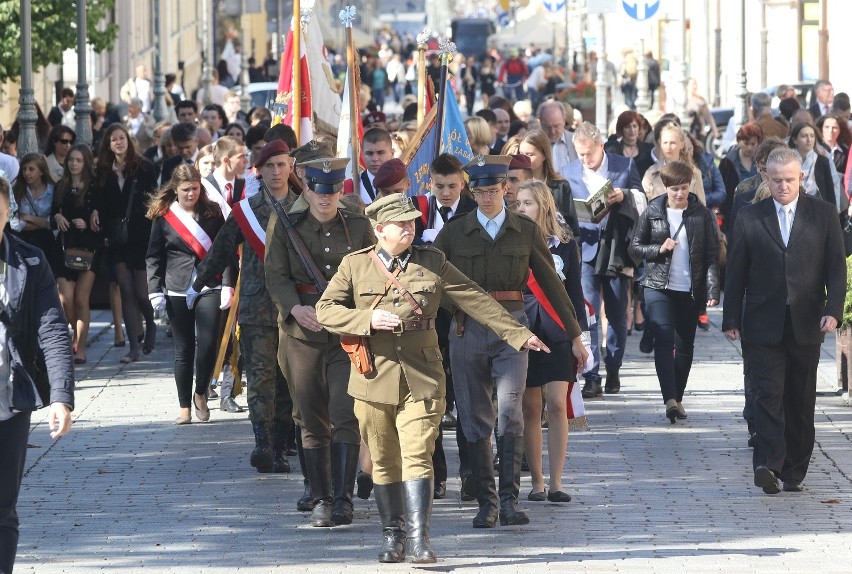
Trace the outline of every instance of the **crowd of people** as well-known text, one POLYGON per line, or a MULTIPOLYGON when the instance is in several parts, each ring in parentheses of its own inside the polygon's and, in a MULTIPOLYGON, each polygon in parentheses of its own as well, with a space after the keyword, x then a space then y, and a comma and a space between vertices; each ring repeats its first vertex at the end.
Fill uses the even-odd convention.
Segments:
MULTIPOLYGON (((749 444, 754 447, 755 483, 768 493, 801 490, 812 446, 816 361, 822 336, 836 328, 846 287, 841 224, 849 217, 849 100, 825 82, 816 85, 817 109, 799 111, 782 99, 782 119, 773 118, 764 93, 751 96, 751 116, 718 166, 693 129, 673 114, 621 112, 608 135, 575 114, 571 105, 549 95, 562 76, 548 59, 531 70, 516 53, 502 61, 463 59, 456 72, 458 95, 469 111, 465 126, 475 159, 464 165, 452 154, 440 154, 430 163, 429 193, 413 196, 402 156, 416 131, 417 106, 403 52, 384 47, 386 54, 363 61, 363 170, 358 181, 346 181, 347 158, 335 158, 335 136, 324 134, 301 146, 289 125, 272 125, 268 109, 239 110, 239 96, 214 79, 206 106, 171 89, 170 121, 150 120, 151 90, 143 65, 121 90, 128 103, 125 118, 111 117, 102 101, 93 101, 93 145, 78 144, 73 125, 73 92, 64 89, 39 132, 39 152, 15 158, 14 130, 6 135, 0 161, 0 222, 7 223, 4 269, 32 250, 42 292, 39 340, 62 348, 43 352, 53 392, 21 402, 0 391, 0 428, 22 434, 13 411, 52 404, 57 437, 68 430, 73 364, 86 363, 90 297, 97 273, 108 276, 117 347, 128 347, 120 362, 135 364, 159 346, 156 317, 165 314, 175 351, 176 425, 210 421, 209 399, 219 398, 222 412, 237 412, 235 375, 246 379, 248 407, 255 443, 249 462, 260 473, 290 472, 289 456, 298 456, 306 491, 296 503, 316 528, 351 524, 355 497, 375 497, 383 530, 381 562, 435 562, 429 534, 432 499, 446 497, 447 468, 442 431, 453 428, 459 451, 462 500, 477 500, 474 528, 527 524, 531 518, 519 505, 522 468, 532 473, 529 501, 570 502, 562 481, 569 430, 583 424, 581 401, 621 392, 623 355, 632 331, 641 332, 640 351, 653 354, 665 416, 673 425, 687 418, 685 399, 697 328, 710 329, 707 311, 729 292, 723 327, 731 339, 743 338, 749 444), (385 95, 396 97, 405 110, 399 119, 382 112, 385 95), (784 274, 786 255, 801 261, 800 282, 784 274), (543 468, 543 420, 547 424, 548 485, 543 468), (784 417, 795 420, 802 432, 784 431, 784 417), (232 339, 220 373, 221 344, 232 339), (790 376, 807 379, 804 390, 790 376), (778 369, 778 357, 794 366, 778 369)), ((8 326, 0 329, 0 346, 18 335, 8 326)), ((17 531, 13 503, 7 521, 17 531)))

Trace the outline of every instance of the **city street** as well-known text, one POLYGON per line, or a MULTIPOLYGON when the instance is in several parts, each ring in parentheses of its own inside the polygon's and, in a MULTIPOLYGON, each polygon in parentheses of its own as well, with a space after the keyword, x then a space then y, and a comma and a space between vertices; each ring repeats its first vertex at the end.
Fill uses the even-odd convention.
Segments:
MULTIPOLYGON (((155 353, 125 368, 117 363, 125 350, 113 348, 107 312, 95 312, 87 364, 79 369, 73 433, 55 443, 49 438, 45 410, 34 414, 26 472, 18 508, 22 525, 16 572, 55 573, 102 572, 208 573, 217 572, 293 572, 328 573, 401 572, 519 573, 538 572, 795 572, 844 573, 852 571, 852 411, 835 393, 834 339, 824 345, 817 401, 817 444, 803 493, 768 496, 752 484, 751 455, 742 418, 742 372, 738 348, 719 332, 720 310, 711 311, 712 331, 697 333, 696 358, 684 403, 689 419, 672 426, 666 421, 651 357, 639 354, 637 333, 630 337, 620 394, 587 401, 590 431, 571 434, 565 484, 574 501, 566 505, 528 502, 529 474, 522 475, 522 505, 532 517, 530 526, 475 530, 470 526, 476 504, 458 501, 459 480, 451 478, 446 499, 435 502, 431 538, 440 561, 434 565, 380 565, 375 561, 381 532, 374 500, 357 500, 354 525, 329 529, 312 528, 294 507, 303 487, 295 456, 291 475, 257 474, 247 460, 254 442, 247 414, 222 414, 211 400, 211 423, 174 426, 178 403, 172 375, 172 343, 162 327, 155 353)), ((445 442, 452 475, 458 461, 450 432, 445 442)))

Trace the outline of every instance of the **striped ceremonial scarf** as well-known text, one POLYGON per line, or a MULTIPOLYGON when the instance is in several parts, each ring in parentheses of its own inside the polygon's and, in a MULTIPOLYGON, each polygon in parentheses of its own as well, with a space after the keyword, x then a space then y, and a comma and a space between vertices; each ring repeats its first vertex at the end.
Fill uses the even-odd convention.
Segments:
POLYGON ((203 260, 207 252, 212 245, 212 241, 208 235, 201 227, 191 214, 186 211, 175 201, 170 207, 168 212, 164 213, 164 218, 190 248, 199 260, 203 260))
POLYGON ((266 233, 264 228, 258 220, 249 203, 249 199, 244 199, 234 204, 232 210, 232 214, 244 236, 262 262, 264 258, 266 233))

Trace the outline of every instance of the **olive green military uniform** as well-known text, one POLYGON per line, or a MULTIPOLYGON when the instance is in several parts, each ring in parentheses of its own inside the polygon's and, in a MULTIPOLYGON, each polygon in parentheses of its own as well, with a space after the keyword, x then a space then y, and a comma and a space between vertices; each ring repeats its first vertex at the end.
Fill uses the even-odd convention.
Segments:
MULTIPOLYGON (((264 263, 247 241, 232 213, 215 239, 207 255, 198 267, 198 273, 193 288, 200 291, 203 286, 214 283, 214 279, 234 258, 239 245, 243 245, 240 278, 239 309, 240 347, 247 384, 247 398, 250 417, 255 434, 256 447, 269 446, 279 459, 283 457, 283 450, 289 440, 285 433, 293 426, 293 403, 284 372, 279 366, 279 341, 277 323, 278 315, 266 288, 264 263)), ((248 202, 258 221, 265 228, 273 209, 263 190, 250 198, 248 202)), ((259 460, 266 470, 265 456, 256 449, 252 457, 253 463, 259 460)), ((296 198, 291 194, 281 203, 287 206, 296 198)))
MULTIPOLYGON (((302 327, 289 312, 296 305, 315 306, 320 297, 301 263, 284 227, 274 212, 269 219, 265 263, 267 288, 280 316, 280 335, 288 360, 288 368, 301 418, 302 443, 304 448, 319 448, 333 442, 360 444, 360 439, 351 399, 346 392, 349 375, 349 361, 339 342, 339 337, 327 331, 316 332, 302 327)), ((289 216, 312 258, 327 280, 333 276, 344 255, 375 244, 375 237, 366 217, 342 210, 338 210, 338 217, 326 223, 321 223, 307 210, 296 212, 290 210, 289 216)))

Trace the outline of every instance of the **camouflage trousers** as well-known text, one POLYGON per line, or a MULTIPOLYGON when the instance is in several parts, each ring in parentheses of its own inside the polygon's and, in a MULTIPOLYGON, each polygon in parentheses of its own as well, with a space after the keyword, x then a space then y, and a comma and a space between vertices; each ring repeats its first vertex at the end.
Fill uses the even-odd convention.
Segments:
POLYGON ((278 364, 278 349, 279 339, 277 327, 269 327, 253 325, 240 325, 240 349, 247 386, 247 401, 251 422, 261 424, 283 423, 289 426, 293 421, 293 402, 286 378, 278 364))

